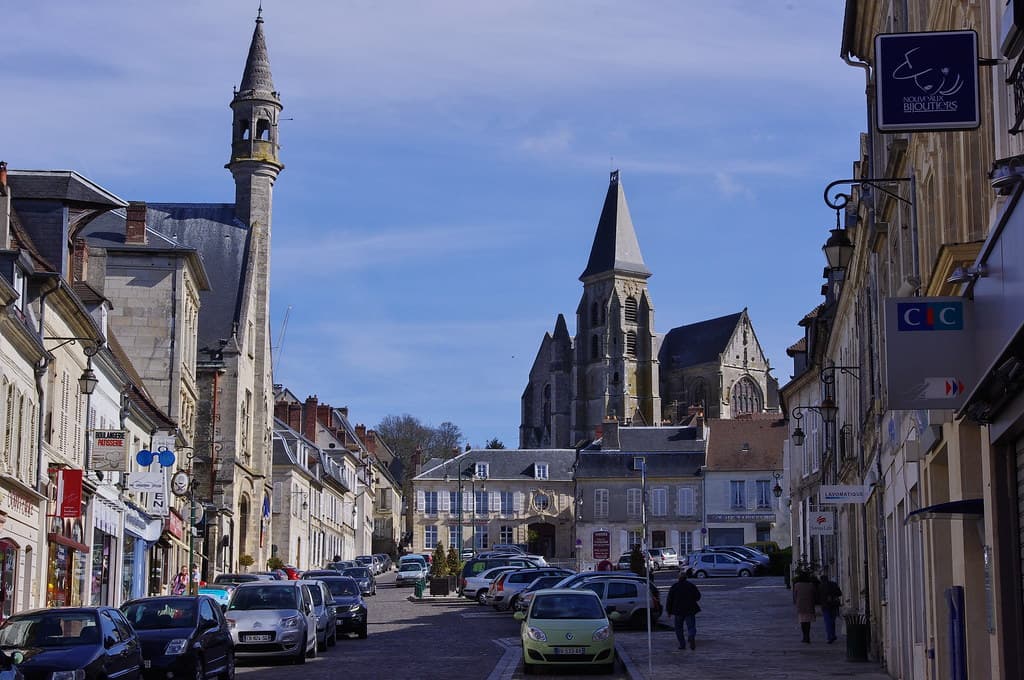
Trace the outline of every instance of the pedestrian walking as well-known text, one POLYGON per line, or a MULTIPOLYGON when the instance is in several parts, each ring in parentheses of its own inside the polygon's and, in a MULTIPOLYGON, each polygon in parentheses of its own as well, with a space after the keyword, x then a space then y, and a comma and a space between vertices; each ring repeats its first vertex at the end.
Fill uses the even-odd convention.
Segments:
POLYGON ((831 644, 837 639, 835 629, 835 621, 842 604, 842 591, 836 582, 830 579, 827 570, 823 570, 821 582, 818 587, 818 598, 823 618, 827 642, 831 644))
POLYGON ((802 633, 802 642, 810 643, 810 636, 811 624, 815 619, 815 606, 817 602, 818 585, 809 570, 798 569, 793 583, 792 592, 793 601, 796 607, 802 633))
POLYGON ((688 580, 685 568, 681 569, 677 581, 670 589, 667 597, 666 608, 668 614, 675 617, 675 631, 680 650, 685 649, 688 641, 690 650, 695 650, 696 621, 695 617, 701 610, 698 601, 702 598, 698 587, 688 580))
POLYGON ((188 587, 189 576, 188 571, 186 566, 182 565, 179 571, 172 580, 171 591, 171 595, 183 595, 188 587))

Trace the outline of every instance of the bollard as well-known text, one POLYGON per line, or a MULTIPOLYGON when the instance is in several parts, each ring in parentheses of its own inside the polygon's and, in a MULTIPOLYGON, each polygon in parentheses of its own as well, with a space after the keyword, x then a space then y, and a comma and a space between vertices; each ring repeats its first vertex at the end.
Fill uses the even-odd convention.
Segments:
POLYGON ((424 591, 426 584, 424 579, 420 579, 415 582, 415 597, 418 599, 422 599, 424 591))

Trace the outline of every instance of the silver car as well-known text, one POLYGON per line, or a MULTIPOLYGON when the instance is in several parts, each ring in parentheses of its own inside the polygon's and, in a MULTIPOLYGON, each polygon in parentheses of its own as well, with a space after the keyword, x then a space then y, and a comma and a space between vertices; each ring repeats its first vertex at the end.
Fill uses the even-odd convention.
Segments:
POLYGON ((304 664, 306 659, 315 657, 317 650, 317 623, 309 584, 301 581, 260 581, 240 584, 233 592, 225 615, 234 640, 236 657, 291 657, 295 663, 304 664))
POLYGON ((409 561, 402 563, 396 576, 396 586, 409 585, 414 585, 419 581, 427 578, 428 571, 426 567, 418 561, 409 561))
POLYGON ((748 577, 754 574, 757 567, 753 564, 739 559, 729 554, 718 552, 698 552, 690 555, 688 562, 688 569, 690 573, 698 578, 705 578, 711 576, 731 576, 748 577))

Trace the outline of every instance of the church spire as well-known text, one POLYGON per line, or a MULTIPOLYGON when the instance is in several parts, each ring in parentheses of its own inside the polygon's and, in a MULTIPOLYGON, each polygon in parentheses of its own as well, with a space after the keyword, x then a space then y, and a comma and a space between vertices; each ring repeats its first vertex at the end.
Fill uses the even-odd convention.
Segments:
POLYGON ((260 6, 252 39, 240 86, 236 96, 251 96, 257 93, 277 99, 277 93, 274 88, 270 67, 270 63, 263 30, 262 7, 260 6))
POLYGON ((623 188, 619 180, 619 170, 611 171, 610 181, 587 266, 579 280, 585 280, 596 275, 616 272, 648 278, 651 274, 644 262, 628 208, 623 188))

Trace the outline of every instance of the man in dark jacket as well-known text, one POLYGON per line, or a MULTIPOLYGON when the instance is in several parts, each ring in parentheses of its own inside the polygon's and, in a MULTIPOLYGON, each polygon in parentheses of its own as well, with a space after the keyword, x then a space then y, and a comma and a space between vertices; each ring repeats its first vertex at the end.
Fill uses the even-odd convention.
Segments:
POLYGON ((695 650, 695 640, 696 628, 695 617, 701 610, 698 604, 701 594, 698 588, 688 580, 685 569, 681 569, 678 580, 670 589, 667 597, 666 608, 667 613, 675 617, 675 630, 680 649, 685 649, 687 640, 691 650, 695 650))
POLYGON ((837 639, 835 625, 835 621, 842 604, 842 591, 838 585, 830 579, 827 570, 823 570, 822 580, 818 586, 818 601, 820 605, 824 621, 827 642, 831 644, 837 639))

